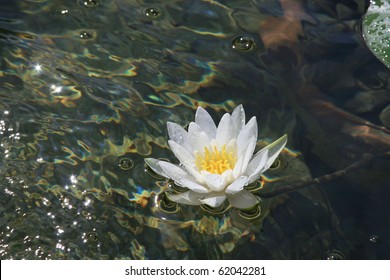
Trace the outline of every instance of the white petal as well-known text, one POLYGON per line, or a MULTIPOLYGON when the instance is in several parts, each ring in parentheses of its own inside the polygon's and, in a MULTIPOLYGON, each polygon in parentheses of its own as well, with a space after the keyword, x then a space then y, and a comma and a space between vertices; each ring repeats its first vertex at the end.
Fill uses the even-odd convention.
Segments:
POLYGON ((164 177, 169 178, 169 177, 162 169, 159 165, 158 163, 162 161, 152 158, 145 158, 145 163, 156 173, 164 177))
POLYGON ((253 173, 261 166, 261 168, 263 168, 268 158, 268 150, 264 148, 263 148, 254 155, 250 161, 246 170, 245 169, 245 174, 249 175, 253 173))
MULTIPOLYGON (((165 177, 170 178, 175 181, 175 183, 179 185, 184 185, 183 180, 190 180, 197 184, 201 185, 204 183, 203 176, 192 168, 188 167, 185 170, 181 167, 167 162, 161 161, 158 164, 162 170, 166 175, 165 177)), ((188 187, 191 189, 189 186, 185 186, 188 187)))
POLYGON ((200 199, 201 199, 206 195, 199 193, 197 193, 192 191, 189 191, 185 192, 176 194, 172 194, 166 193, 169 199, 175 202, 183 204, 192 205, 199 205, 201 204, 200 199))
POLYGON ((233 152, 234 155, 237 155, 237 142, 235 138, 233 139, 231 139, 227 144, 226 150, 230 152, 233 152))
POLYGON ((204 182, 203 175, 199 172, 198 171, 196 167, 192 167, 188 165, 183 167, 185 168, 185 170, 193 177, 194 177, 197 182, 202 185, 204 184, 204 182))
POLYGON ((193 180, 187 177, 188 178, 184 177, 180 179, 179 182, 182 187, 186 187, 191 190, 198 193, 209 193, 210 191, 205 187, 199 184, 193 180))
POLYGON ((258 199, 251 193, 244 189, 244 190, 241 191, 232 195, 227 195, 227 197, 232 207, 240 209, 245 209, 250 208, 257 204, 258 203, 258 199))
POLYGON ((204 133, 203 131, 198 134, 198 137, 196 141, 196 150, 198 150, 203 156, 204 152, 204 147, 208 147, 210 145, 210 141, 208 136, 207 136, 205 132, 204 133))
POLYGON ((258 129, 257 124, 256 117, 252 117, 250 121, 246 124, 239 134, 237 138, 238 155, 239 154, 241 154, 246 149, 248 141, 251 137, 254 137, 257 141, 258 129))
POLYGON ((183 147, 175 142, 171 140, 168 140, 168 143, 172 151, 179 160, 184 166, 189 166, 194 167, 195 165, 195 160, 192 154, 191 154, 183 147))
POLYGON ((225 187, 229 185, 229 184, 235 180, 235 177, 233 175, 233 171, 231 169, 227 169, 229 170, 224 171, 221 175, 224 181, 224 183, 225 187))
POLYGON ((247 147, 243 155, 244 155, 242 163, 241 172, 241 174, 244 173, 247 167, 249 162, 251 159, 253 155, 254 150, 255 150, 257 138, 253 137, 251 137, 248 141, 247 147))
POLYGON ((188 127, 188 134, 197 134, 201 132, 202 130, 200 126, 196 123, 194 122, 190 122, 189 126, 188 127))
POLYGON ((267 149, 268 151, 268 157, 267 161, 263 170, 263 172, 267 170, 273 163, 276 159, 279 154, 283 149, 285 146, 287 142, 287 136, 286 134, 281 137, 264 148, 262 149, 267 149))
POLYGON ((244 154, 240 155, 242 156, 239 156, 237 160, 233 169, 233 175, 236 179, 237 178, 242 174, 241 169, 242 171, 242 166, 244 158, 244 154))
POLYGON ((230 114, 226 113, 227 114, 224 114, 218 126, 216 137, 217 143, 219 144, 219 148, 228 143, 230 139, 234 138, 235 136, 235 129, 231 121, 231 117, 230 114))
POLYGON ((226 188, 225 193, 228 194, 232 195, 242 190, 243 190, 244 187, 248 179, 249 178, 245 176, 241 176, 226 188))
POLYGON ((192 176, 194 177, 199 184, 204 184, 205 182, 203 178, 203 174, 202 176, 200 172, 198 172, 196 167, 194 168, 188 165, 186 166, 184 166, 186 171, 192 176))
POLYGON ((206 204, 214 208, 218 207, 225 201, 226 197, 224 194, 219 194, 213 193, 207 196, 203 199, 200 200, 202 204, 206 204))
POLYGON ((201 107, 198 107, 198 108, 195 115, 195 121, 204 132, 208 135, 210 139, 215 139, 217 131, 216 125, 215 124, 212 118, 206 110, 201 107))
POLYGON ((175 123, 169 122, 167 122, 167 128, 169 137, 171 140, 184 147, 187 151, 191 153, 193 152, 193 148, 190 141, 187 131, 186 131, 179 125, 175 123))
POLYGON ((245 172, 249 162, 253 155, 254 150, 256 146, 256 140, 258 140, 254 137, 252 137, 247 140, 246 146, 242 149, 241 154, 237 154, 238 158, 233 170, 233 174, 236 178, 245 172))
POLYGON ((180 184, 179 180, 180 181, 183 178, 188 178, 189 176, 189 174, 182 168, 181 167, 168 162, 160 161, 158 164, 161 168, 168 176, 170 178, 176 182, 176 183, 180 184))
POLYGON ((198 150, 198 151, 203 153, 204 146, 208 145, 210 143, 210 139, 208 135, 203 131, 199 125, 193 122, 192 121, 189 125, 188 132, 190 142, 194 150, 198 150))
POLYGON ((242 105, 238 105, 234 110, 231 116, 232 122, 235 128, 236 132, 235 137, 237 137, 237 136, 244 126, 245 124, 245 113, 244 109, 242 105))
POLYGON ((255 155, 248 165, 248 166, 244 173, 247 177, 248 175, 248 180, 247 184, 249 184, 253 182, 260 177, 261 173, 263 173, 264 168, 266 164, 268 157, 268 150, 264 149, 262 149, 255 155))
POLYGON ((226 186, 227 185, 225 180, 223 176, 218 174, 209 174, 205 176, 204 177, 205 182, 210 189, 215 192, 219 192, 223 190, 226 186))

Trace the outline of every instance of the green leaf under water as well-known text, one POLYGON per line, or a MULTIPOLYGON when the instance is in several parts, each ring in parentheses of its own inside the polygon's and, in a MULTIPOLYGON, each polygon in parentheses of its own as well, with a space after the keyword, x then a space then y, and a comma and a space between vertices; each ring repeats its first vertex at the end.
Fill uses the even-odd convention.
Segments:
POLYGON ((363 20, 363 34, 366 42, 371 51, 375 54, 377 58, 381 60, 386 66, 390 68, 390 0, 371 0, 371 2, 367 12, 363 20))

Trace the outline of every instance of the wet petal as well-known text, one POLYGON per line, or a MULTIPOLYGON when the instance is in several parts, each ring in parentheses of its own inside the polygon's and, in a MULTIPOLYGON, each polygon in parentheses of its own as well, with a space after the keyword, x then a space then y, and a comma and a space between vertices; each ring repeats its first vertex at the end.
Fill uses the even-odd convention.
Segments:
POLYGON ((145 158, 145 163, 156 173, 166 178, 170 178, 169 177, 162 169, 159 165, 158 163, 162 161, 152 158, 145 158))
POLYGON ((184 178, 188 178, 190 175, 182 168, 181 167, 168 162, 160 161, 158 164, 161 168, 168 176, 170 178, 176 182, 174 183, 176 183, 180 185, 180 180, 184 178))
POLYGON ((205 182, 210 189, 215 192, 223 191, 226 186, 226 183, 223 176, 218 174, 207 174, 204 178, 205 182))
POLYGON ((235 138, 233 139, 232 139, 228 142, 226 147, 227 151, 231 152, 235 155, 237 155, 237 142, 235 138))
POLYGON ((200 126, 196 123, 194 122, 190 122, 189 126, 188 127, 188 133, 189 135, 193 134, 197 134, 201 132, 202 130, 200 126))
POLYGON ((205 182, 203 178, 203 174, 202 176, 200 172, 198 172, 196 167, 194 168, 190 166, 186 165, 188 166, 185 166, 185 170, 192 176, 194 177, 199 184, 204 184, 205 182))
POLYGON ((191 122, 189 126, 188 133, 190 141, 190 142, 194 150, 199 150, 197 151, 203 152, 204 146, 209 144, 210 143, 210 139, 208 135, 201 129, 199 125, 193 122, 191 122))
POLYGON ((188 177, 184 177, 180 179, 179 182, 182 187, 186 187, 191 190, 198 193, 207 193, 211 192, 205 187, 199 184, 195 181, 191 179, 188 177))
POLYGON ((199 205, 201 204, 200 199, 201 199, 206 195, 199 193, 197 193, 192 191, 189 191, 185 192, 176 194, 172 194, 166 193, 169 199, 177 203, 185 204, 190 205, 199 205))
POLYGON ((175 123, 169 122, 167 122, 167 127, 169 138, 173 141, 182 146, 189 152, 191 153, 193 152, 193 148, 190 141, 187 131, 179 125, 175 123))
POLYGON ((264 168, 263 172, 265 171, 271 166, 285 146, 287 142, 287 136, 286 134, 281 137, 264 148, 262 149, 267 149, 268 151, 268 158, 264 168))
POLYGON ((209 206, 214 208, 218 207, 225 201, 226 197, 224 194, 219 194, 214 193, 210 194, 203 199, 200 200, 202 204, 204 204, 209 205, 209 206))
POLYGON ((192 169, 188 170, 181 167, 161 160, 158 164, 162 170, 166 175, 165 177, 170 178, 175 181, 176 184, 195 190, 199 192, 210 192, 206 187, 202 185, 204 181, 203 176, 199 173, 192 169))
POLYGON ((184 166, 189 166, 194 167, 195 165, 195 160, 192 154, 191 154, 182 146, 171 140, 169 140, 168 143, 172 151, 179 160, 184 166))
POLYGON ((240 209, 245 209, 250 208, 257 204, 258 203, 258 199, 253 194, 248 191, 244 189, 244 190, 241 191, 232 195, 227 195, 227 197, 232 207, 240 209))
POLYGON ((225 188, 223 189, 225 189, 227 185, 228 185, 235 180, 235 177, 233 175, 233 171, 230 169, 229 169, 225 171, 221 174, 223 181, 224 179, 224 184, 225 188))
POLYGON ((234 138, 235 134, 235 129, 231 121, 231 117, 230 114, 226 113, 227 114, 224 114, 219 124, 217 129, 216 140, 219 145, 219 148, 228 143, 230 139, 234 138))
POLYGON ((253 182, 260 177, 260 176, 263 171, 265 166, 268 159, 268 151, 267 149, 263 149, 256 153, 255 155, 248 165, 248 166, 244 173, 248 177, 248 181, 247 183, 249 184, 253 182))
POLYGON ((244 173, 247 168, 248 164, 251 159, 253 155, 254 150, 255 150, 257 138, 253 137, 249 138, 246 149, 243 155, 242 167, 241 168, 241 173, 244 173))
POLYGON ((239 134, 237 138, 238 155, 240 155, 246 149, 248 141, 251 137, 254 137, 257 141, 258 129, 257 124, 256 117, 252 117, 250 121, 246 124, 239 134))
POLYGON ((235 128, 236 134, 235 132, 235 136, 236 138, 244 126, 245 124, 245 113, 244 109, 242 105, 238 105, 234 110, 231 116, 232 122, 235 128))
POLYGON ((195 115, 195 123, 197 123, 202 130, 208 135, 210 139, 215 139, 217 131, 217 128, 212 118, 206 110, 201 107, 198 107, 198 108, 195 115))
POLYGON ((256 139, 253 137, 248 140, 248 141, 247 145, 243 151, 239 155, 238 153, 238 158, 236 163, 233 169, 233 174, 236 178, 245 172, 245 170, 247 167, 249 160, 252 158, 253 152, 256 146, 256 139))
POLYGON ((232 195, 242 190, 243 190, 244 187, 248 179, 249 178, 245 176, 241 176, 226 188, 225 193, 228 194, 232 195))
POLYGON ((196 150, 198 150, 203 156, 204 151, 204 147, 208 147, 210 145, 210 141, 208 136, 207 136, 205 132, 201 131, 203 132, 200 132, 196 141, 196 150))

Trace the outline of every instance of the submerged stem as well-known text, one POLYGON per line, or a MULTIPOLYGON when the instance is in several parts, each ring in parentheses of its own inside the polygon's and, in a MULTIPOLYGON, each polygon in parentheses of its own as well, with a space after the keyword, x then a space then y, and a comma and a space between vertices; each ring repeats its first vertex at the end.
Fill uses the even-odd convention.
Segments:
POLYGON ((295 191, 308 186, 312 185, 314 186, 323 183, 329 182, 333 180, 337 179, 351 172, 352 171, 360 168, 369 162, 375 159, 383 157, 390 157, 390 150, 382 153, 374 155, 366 155, 363 159, 352 164, 343 169, 337 171, 332 173, 328 174, 312 179, 310 179, 295 185, 286 185, 272 191, 261 193, 258 195, 263 198, 269 198, 285 193, 295 191))

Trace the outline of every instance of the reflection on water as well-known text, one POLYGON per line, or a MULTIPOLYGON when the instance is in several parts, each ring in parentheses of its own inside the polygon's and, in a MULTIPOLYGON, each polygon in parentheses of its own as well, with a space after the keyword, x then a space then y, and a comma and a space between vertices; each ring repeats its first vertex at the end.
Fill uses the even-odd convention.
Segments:
POLYGON ((0 259, 326 259, 389 258, 390 236, 388 200, 389 157, 378 157, 346 175, 301 190, 263 199, 260 208, 245 212, 229 209, 211 209, 173 204, 163 195, 172 183, 145 172, 144 157, 153 157, 176 161, 167 145, 166 121, 171 121, 186 126, 192 119, 197 105, 206 108, 216 120, 242 103, 248 115, 258 116, 260 139, 258 149, 286 132, 289 136, 288 149, 283 151, 280 162, 262 176, 252 190, 259 195, 287 185, 296 185, 315 177, 341 170, 372 155, 388 152, 390 143, 388 113, 390 72, 369 53, 359 33, 359 22, 367 7, 368 1, 274 1, 125 1, 117 0, 59 1, 1 1, 0 24, 1 57, 0 62, 0 198, 0 259))

